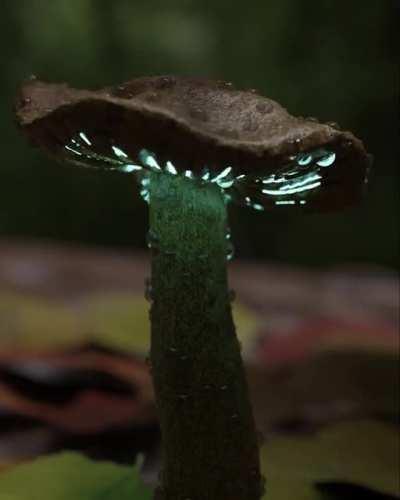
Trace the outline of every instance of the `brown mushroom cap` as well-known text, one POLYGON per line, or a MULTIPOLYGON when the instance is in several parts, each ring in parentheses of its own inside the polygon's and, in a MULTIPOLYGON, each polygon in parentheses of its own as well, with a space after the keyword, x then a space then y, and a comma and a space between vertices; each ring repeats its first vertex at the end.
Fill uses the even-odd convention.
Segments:
POLYGON ((370 159, 362 143, 353 134, 313 120, 294 117, 276 102, 250 91, 236 90, 229 83, 199 79, 168 76, 136 78, 124 84, 93 91, 72 89, 65 84, 51 84, 34 79, 23 83, 16 105, 17 121, 32 142, 56 158, 68 160, 64 147, 79 131, 96 138, 96 148, 103 152, 113 144, 121 148, 132 158, 137 158, 140 150, 145 148, 155 153, 160 164, 170 161, 180 169, 189 169, 198 174, 205 166, 217 171, 231 165, 236 174, 270 175, 279 170, 298 154, 322 148, 336 154, 336 167, 328 172, 327 188, 314 196, 313 207, 321 209, 339 208, 352 202, 361 195, 370 159))

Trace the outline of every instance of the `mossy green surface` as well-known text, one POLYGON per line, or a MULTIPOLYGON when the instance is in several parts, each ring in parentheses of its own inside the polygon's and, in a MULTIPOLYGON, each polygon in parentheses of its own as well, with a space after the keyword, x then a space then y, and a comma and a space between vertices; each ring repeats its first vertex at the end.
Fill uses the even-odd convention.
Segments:
POLYGON ((159 499, 174 500, 181 496, 192 499, 225 500, 234 496, 235 500, 258 500, 260 496, 260 477, 257 439, 239 345, 232 317, 226 265, 229 248, 227 237, 227 212, 223 194, 217 185, 202 185, 187 178, 170 175, 152 174, 150 185, 150 238, 152 250, 152 266, 151 287, 148 292, 151 303, 151 360, 154 386, 163 440, 163 469, 159 499), (202 497, 198 493, 198 484, 202 484, 202 497))

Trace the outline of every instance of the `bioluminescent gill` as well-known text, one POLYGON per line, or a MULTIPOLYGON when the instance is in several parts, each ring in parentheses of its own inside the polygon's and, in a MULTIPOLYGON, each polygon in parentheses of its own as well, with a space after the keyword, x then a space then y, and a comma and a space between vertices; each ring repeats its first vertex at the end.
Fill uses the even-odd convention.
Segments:
POLYGON ((81 131, 72 137, 68 144, 63 147, 67 155, 65 159, 80 166, 111 171, 116 171, 124 173, 132 173, 142 170, 142 166, 134 163, 129 160, 128 156, 122 149, 117 146, 110 144, 109 151, 104 153, 95 151, 95 143, 94 138, 89 136, 86 132, 81 131))
POLYGON ((218 171, 212 171, 205 167, 202 172, 196 175, 189 169, 180 170, 169 160, 163 166, 158 162, 155 154, 145 148, 140 150, 137 161, 131 158, 121 147, 111 144, 108 152, 95 152, 94 147, 94 140, 86 133, 81 131, 65 146, 65 150, 70 160, 81 165, 93 168, 117 171, 123 173, 136 173, 141 186, 140 194, 145 201, 149 203, 149 172, 156 172, 160 174, 179 175, 202 184, 215 184, 224 192, 226 203, 232 202, 261 211, 268 208, 291 207, 300 207, 306 205, 309 197, 324 188, 326 169, 333 168, 337 157, 335 152, 319 148, 311 152, 303 152, 295 156, 290 157, 290 162, 285 166, 278 169, 276 173, 267 175, 241 174, 235 175, 235 169, 231 166, 227 166, 218 171))
POLYGON ((336 156, 335 152, 322 149, 318 149, 311 152, 301 153, 290 158, 290 162, 275 173, 266 176, 254 175, 241 175, 237 177, 233 186, 235 193, 233 199, 238 203, 260 210, 278 207, 300 207, 306 205, 310 197, 324 189, 327 175, 327 169, 334 167, 336 156))

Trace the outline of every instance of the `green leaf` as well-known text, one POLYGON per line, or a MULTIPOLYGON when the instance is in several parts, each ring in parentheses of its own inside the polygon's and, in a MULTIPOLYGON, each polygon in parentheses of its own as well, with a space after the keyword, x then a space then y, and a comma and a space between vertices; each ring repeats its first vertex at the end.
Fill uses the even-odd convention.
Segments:
POLYGON ((0 500, 152 500, 152 491, 142 483, 136 468, 118 465, 108 462, 94 462, 76 453, 68 452, 41 458, 29 463, 16 467, 10 472, 0 474, 0 500))
POLYGON ((261 455, 263 473, 267 479, 265 500, 293 500, 294 491, 296 500, 319 500, 325 498, 333 498, 318 490, 315 486, 326 483, 341 483, 364 487, 377 492, 392 495, 396 497, 400 496, 399 487, 399 472, 398 431, 397 427, 370 421, 363 421, 338 424, 322 431, 313 437, 287 437, 274 439, 263 447, 261 455))

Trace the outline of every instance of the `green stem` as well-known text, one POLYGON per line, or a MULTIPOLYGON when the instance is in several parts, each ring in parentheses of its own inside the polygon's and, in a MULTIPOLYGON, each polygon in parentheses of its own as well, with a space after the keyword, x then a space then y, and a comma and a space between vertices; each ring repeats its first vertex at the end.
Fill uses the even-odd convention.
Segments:
POLYGON ((152 248, 151 307, 151 361, 154 386, 162 434, 163 466, 160 483, 155 498, 165 500, 259 500, 261 493, 257 438, 239 346, 232 318, 228 288, 226 264, 227 244, 226 236, 227 220, 226 206, 220 189, 216 185, 201 186, 199 182, 182 177, 165 174, 151 174, 150 187, 150 243, 152 248))

